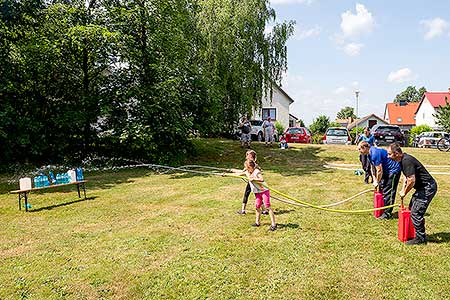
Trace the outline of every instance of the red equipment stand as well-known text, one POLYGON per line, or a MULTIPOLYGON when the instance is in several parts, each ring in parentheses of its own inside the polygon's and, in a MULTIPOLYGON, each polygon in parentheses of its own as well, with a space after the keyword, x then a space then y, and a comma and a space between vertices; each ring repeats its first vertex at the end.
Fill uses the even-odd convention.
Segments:
POLYGON ((411 239, 415 238, 415 229, 412 223, 412 222, 410 214, 410 210, 404 207, 403 202, 398 213, 398 240, 402 242, 405 242, 411 239))
MULTIPOLYGON (((377 190, 375 190, 374 195, 374 208, 379 208, 384 206, 384 202, 382 193, 377 190)), ((385 210, 375 210, 374 213, 375 218, 377 218, 381 216, 384 211, 385 210)))

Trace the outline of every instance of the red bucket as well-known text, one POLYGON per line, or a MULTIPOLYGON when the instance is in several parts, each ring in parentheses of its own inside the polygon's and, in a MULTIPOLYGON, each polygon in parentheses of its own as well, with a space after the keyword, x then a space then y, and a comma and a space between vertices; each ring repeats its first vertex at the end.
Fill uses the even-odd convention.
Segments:
MULTIPOLYGON (((374 194, 374 208, 379 208, 384 206, 384 202, 383 197, 381 192, 377 191, 375 191, 374 194)), ((382 209, 380 210, 375 210, 374 213, 375 218, 377 218, 381 216, 384 210, 382 209)))
POLYGON ((405 242, 411 239, 415 238, 415 229, 412 223, 411 217, 410 214, 411 213, 409 209, 406 209, 402 204, 398 213, 398 240, 402 242, 405 242))

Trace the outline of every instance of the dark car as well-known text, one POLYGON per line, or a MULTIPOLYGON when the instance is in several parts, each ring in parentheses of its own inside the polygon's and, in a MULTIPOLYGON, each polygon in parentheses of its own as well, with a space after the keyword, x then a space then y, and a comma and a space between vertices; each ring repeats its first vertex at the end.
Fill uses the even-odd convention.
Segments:
POLYGON ((311 143, 311 135, 307 128, 303 127, 290 127, 285 130, 284 134, 287 143, 311 143))
POLYGON ((372 127, 371 132, 374 136, 376 145, 388 145, 392 143, 397 142, 402 146, 406 145, 405 144, 405 140, 404 135, 401 130, 399 126, 395 125, 376 125, 372 127))

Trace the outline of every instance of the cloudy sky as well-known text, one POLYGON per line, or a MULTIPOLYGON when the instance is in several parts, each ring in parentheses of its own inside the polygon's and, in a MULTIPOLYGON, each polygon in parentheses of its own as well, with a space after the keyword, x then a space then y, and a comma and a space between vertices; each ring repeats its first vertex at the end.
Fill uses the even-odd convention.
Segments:
POLYGON ((296 101, 291 106, 291 113, 300 118, 308 125, 317 117, 323 114, 334 120, 338 111, 345 106, 356 107, 355 90, 360 90, 358 116, 365 116, 371 113, 384 117, 385 103, 392 102, 396 95, 410 85, 418 87, 424 86, 430 91, 446 91, 450 86, 450 6, 450 2, 445 0, 424 1, 412 0, 379 1, 315 0, 271 0, 271 5, 277 12, 277 21, 294 20, 296 24, 295 35, 288 41, 288 70, 282 81, 282 88, 296 101))

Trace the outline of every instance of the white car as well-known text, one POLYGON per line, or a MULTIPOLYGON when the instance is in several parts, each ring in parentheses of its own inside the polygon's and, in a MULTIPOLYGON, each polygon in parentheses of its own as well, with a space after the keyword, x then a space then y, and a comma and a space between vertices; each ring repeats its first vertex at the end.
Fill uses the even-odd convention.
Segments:
POLYGON ((430 132, 424 132, 422 133, 418 136, 417 147, 424 148, 436 148, 439 140, 444 137, 447 138, 449 137, 449 134, 445 132, 439 132, 434 131, 430 132))
POLYGON ((342 127, 332 127, 328 128, 323 138, 323 143, 326 144, 351 144, 351 138, 347 129, 348 128, 342 127))
MULTIPOLYGON (((253 140, 262 141, 264 141, 264 130, 262 127, 263 121, 261 120, 250 120, 251 126, 252 126, 251 133, 250 131, 253 140)), ((274 136, 274 141, 277 141, 277 132, 275 129, 274 136)))

